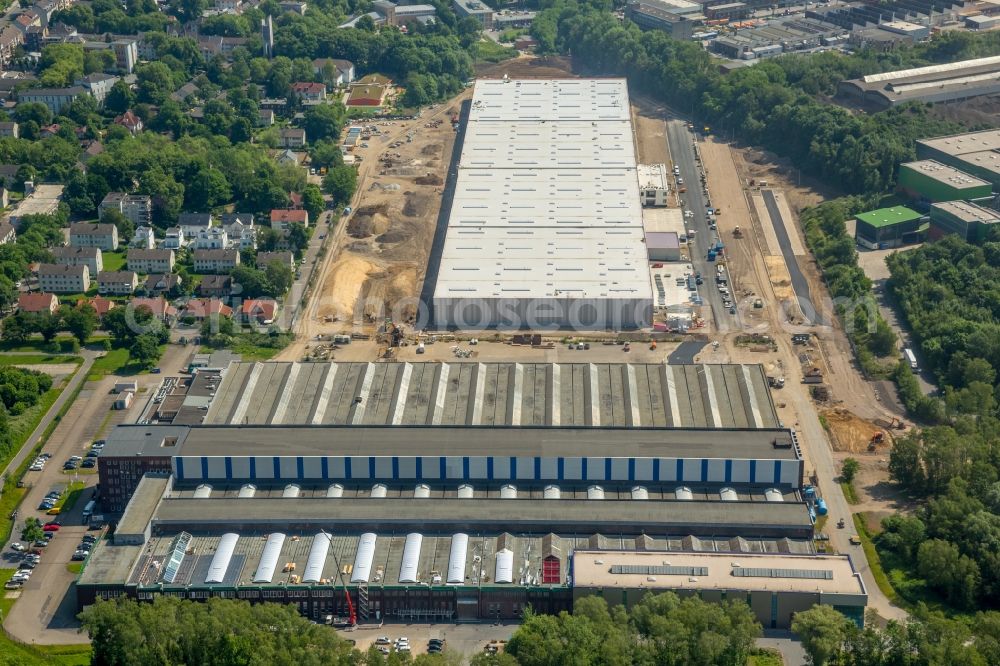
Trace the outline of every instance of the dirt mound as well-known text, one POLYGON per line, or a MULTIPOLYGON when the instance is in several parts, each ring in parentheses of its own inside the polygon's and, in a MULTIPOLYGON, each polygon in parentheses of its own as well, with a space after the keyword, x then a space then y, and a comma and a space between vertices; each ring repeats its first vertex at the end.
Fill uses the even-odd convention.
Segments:
POLYGON ((429 144, 431 145, 424 146, 421 151, 421 155, 428 156, 436 156, 440 154, 442 147, 440 144, 429 144))
POLYGON ((425 175, 418 177, 414 180, 415 184, 422 185, 439 186, 443 184, 443 179, 438 175, 433 173, 429 173, 425 175))
POLYGON ((403 229, 393 228, 374 239, 381 244, 391 244, 403 242, 412 239, 412 234, 409 230, 403 229))
POLYGON ((379 206, 366 206, 359 209, 348 223, 347 232, 350 237, 361 239, 385 233, 391 224, 387 213, 389 208, 383 204, 379 206))
MULTIPOLYGON (((867 452, 869 443, 874 435, 879 432, 884 432, 881 428, 858 417, 849 411, 841 409, 823 411, 822 416, 830 433, 834 450, 843 452, 858 453, 867 452)), ((889 437, 885 441, 881 446, 889 446, 889 437)))
POLYGON ((420 217, 426 214, 432 203, 432 198, 428 193, 404 192, 405 202, 402 209, 402 215, 409 217, 420 217))

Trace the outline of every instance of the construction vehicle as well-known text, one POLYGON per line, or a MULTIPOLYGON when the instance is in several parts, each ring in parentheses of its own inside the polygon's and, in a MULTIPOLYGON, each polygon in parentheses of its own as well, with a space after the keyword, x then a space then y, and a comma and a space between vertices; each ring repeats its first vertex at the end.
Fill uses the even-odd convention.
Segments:
MULTIPOLYGON (((344 578, 345 570, 349 565, 341 566, 340 561, 335 549, 331 549, 334 555, 338 579, 341 588, 343 589, 348 610, 348 615, 346 627, 353 628, 357 626, 357 613, 352 599, 344 578)), ((345 626, 330 615, 329 623, 334 626, 345 626)), ((326 532, 321 530, 321 534, 327 538, 333 546, 332 536, 326 532)))
POLYGON ((743 237, 743 234, 741 229, 738 225, 734 228, 733 233, 733 237, 738 239, 743 237))
POLYGON ((814 367, 804 373, 802 383, 807 384, 822 383, 823 379, 823 374, 820 368, 814 367))
POLYGON ((906 426, 898 417, 890 417, 890 420, 882 419, 877 419, 873 422, 880 427, 887 429, 894 429, 901 430, 906 428, 906 426))
POLYGON ((769 386, 776 389, 780 389, 784 387, 785 383, 785 377, 768 376, 767 379, 769 386))

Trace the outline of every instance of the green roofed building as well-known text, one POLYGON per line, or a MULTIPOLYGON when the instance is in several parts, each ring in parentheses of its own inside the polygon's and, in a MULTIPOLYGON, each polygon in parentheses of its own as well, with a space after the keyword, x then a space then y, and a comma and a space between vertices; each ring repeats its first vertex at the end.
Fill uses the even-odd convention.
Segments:
POLYGON ((968 242, 978 243, 985 240, 989 227, 1000 222, 1000 213, 994 210, 985 208, 969 202, 956 201, 937 203, 932 205, 930 209, 930 239, 935 240, 948 234, 957 234, 968 242))
POLYGON ((930 202, 936 202, 966 200, 989 197, 992 193, 992 186, 989 182, 933 160, 922 160, 901 165, 898 180, 899 187, 914 198, 930 202))
POLYGON ((856 241, 861 245, 870 249, 890 248, 917 242, 921 239, 921 214, 906 207, 896 206, 858 214, 856 218, 856 241))

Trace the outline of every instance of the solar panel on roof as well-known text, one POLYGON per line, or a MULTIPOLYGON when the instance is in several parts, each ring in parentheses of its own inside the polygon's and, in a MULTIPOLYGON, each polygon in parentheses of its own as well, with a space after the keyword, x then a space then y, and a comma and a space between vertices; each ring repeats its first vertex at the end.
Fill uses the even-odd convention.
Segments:
POLYGON ((770 568, 740 567, 734 567, 732 570, 732 576, 743 577, 786 578, 803 579, 824 579, 829 580, 833 579, 833 574, 832 570, 813 570, 770 568))
POLYGON ((662 575, 699 576, 706 576, 708 573, 708 567, 688 566, 648 565, 612 565, 609 573, 616 574, 662 575))
POLYGON ((164 567, 163 580, 170 583, 174 582, 184 559, 188 546, 193 536, 186 532, 182 532, 175 537, 172 544, 170 554, 164 567))

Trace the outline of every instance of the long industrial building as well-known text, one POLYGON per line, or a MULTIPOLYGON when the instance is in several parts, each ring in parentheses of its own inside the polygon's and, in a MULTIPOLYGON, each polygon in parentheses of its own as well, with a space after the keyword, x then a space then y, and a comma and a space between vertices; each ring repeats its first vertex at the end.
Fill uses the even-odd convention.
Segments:
POLYGON ((625 79, 513 80, 477 80, 459 163, 459 171, 433 296, 433 317, 436 327, 454 329, 534 329, 618 330, 648 327, 652 314, 652 292, 648 281, 628 91, 625 79))
POLYGON ((650 591, 671 590, 712 600, 744 598, 766 627, 787 627, 793 612, 829 602, 860 622, 867 594, 848 557, 816 555, 813 539, 814 507, 796 434, 778 421, 760 366, 673 366, 646 364, 455 363, 234 363, 212 377, 203 400, 206 422, 194 425, 147 423, 116 426, 98 460, 102 509, 117 526, 93 551, 76 585, 79 606, 123 595, 146 601, 164 594, 193 600, 220 597, 296 604, 309 618, 347 618, 352 605, 359 621, 466 621, 519 618, 526 607, 549 614, 572 609, 575 599, 594 593, 630 605, 650 591))
POLYGON ((967 174, 980 178, 992 184, 995 190, 1000 188, 1000 130, 993 129, 976 132, 917 140, 916 145, 917 156, 921 159, 930 159, 956 168, 967 174))
POLYGON ((908 102, 917 101, 930 103, 959 101, 975 97, 1000 93, 1000 57, 994 56, 943 64, 868 75, 858 79, 843 81, 838 88, 842 95, 879 108, 887 108, 908 102))

